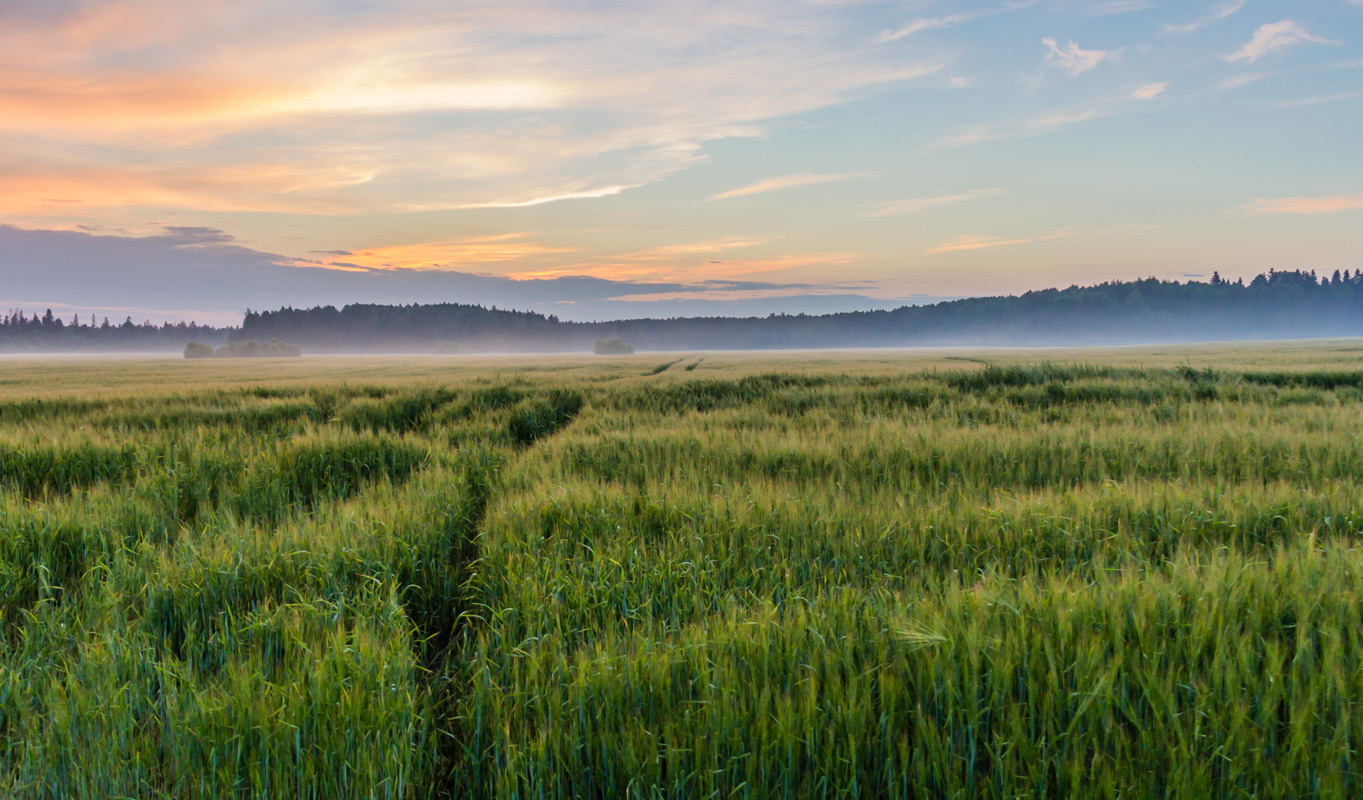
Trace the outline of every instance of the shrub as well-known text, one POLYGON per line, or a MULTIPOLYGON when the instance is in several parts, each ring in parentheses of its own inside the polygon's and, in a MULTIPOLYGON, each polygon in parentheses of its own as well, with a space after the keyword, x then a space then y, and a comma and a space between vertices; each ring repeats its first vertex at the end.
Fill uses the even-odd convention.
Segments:
POLYGON ((273 338, 263 344, 255 341, 234 342, 214 352, 214 356, 222 358, 247 357, 275 358, 280 357, 301 357, 301 350, 296 346, 285 343, 273 338))
POLYGON ((210 358, 214 356, 215 352, 212 346, 196 342, 190 342, 185 346, 184 353, 184 358, 210 358))
POLYGON ((608 340, 598 340, 595 344, 594 349, 594 353, 598 355, 621 355, 634 353, 634 346, 624 342, 618 338, 613 338, 608 340))

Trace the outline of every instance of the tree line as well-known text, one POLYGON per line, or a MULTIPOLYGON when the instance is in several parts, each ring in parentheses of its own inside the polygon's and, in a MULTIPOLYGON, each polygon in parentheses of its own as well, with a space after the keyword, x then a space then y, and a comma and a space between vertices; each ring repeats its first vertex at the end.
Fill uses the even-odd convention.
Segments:
POLYGON ((755 349, 972 345, 1074 345, 1363 336, 1363 270, 1343 270, 1321 278, 1311 271, 1269 271, 1250 280, 1166 281, 1153 278, 1031 291, 1017 296, 978 297, 889 310, 748 317, 641 318, 603 322, 569 322, 542 313, 454 303, 395 305, 359 304, 246 312, 240 328, 219 328, 183 322, 162 324, 98 321, 93 317, 64 320, 49 312, 40 316, 14 311, 0 319, 0 352, 91 351, 182 351, 191 341, 214 346, 275 339, 311 352, 591 352, 599 341, 618 340, 639 350, 755 349))
POLYGON ((67 320, 57 316, 49 309, 43 314, 27 314, 21 310, 15 310, 0 317, 0 352, 18 353, 27 352, 79 351, 88 352, 124 352, 129 351, 162 352, 181 350, 188 342, 196 340, 216 344, 225 344, 231 329, 200 325, 194 322, 180 322, 155 325, 148 321, 135 324, 130 316, 121 323, 112 323, 107 316, 100 320, 93 314, 84 319, 78 313, 67 320))
POLYGON ((1031 291, 1017 296, 980 297, 886 310, 813 315, 772 314, 766 317, 705 317, 626 320, 588 323, 562 321, 551 315, 452 303, 399 305, 360 304, 248 312, 233 340, 276 338, 302 346, 306 352, 431 352, 435 342, 456 341, 476 352, 543 351, 592 351, 597 341, 616 339, 642 350, 749 349, 957 345, 1069 345, 1363 336, 1363 270, 1336 272, 1322 279, 1313 272, 1272 270, 1249 280, 1226 281, 1216 274, 1208 281, 1166 281, 1153 278, 1031 291))

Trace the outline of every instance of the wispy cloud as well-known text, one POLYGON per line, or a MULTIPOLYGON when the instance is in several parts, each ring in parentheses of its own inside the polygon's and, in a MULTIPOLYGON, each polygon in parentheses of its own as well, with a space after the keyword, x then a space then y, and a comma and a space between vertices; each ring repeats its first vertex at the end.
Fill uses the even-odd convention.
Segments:
POLYGON ((1155 82, 1140 87, 1133 91, 1130 96, 1132 99, 1143 100, 1149 100, 1154 98, 1163 93, 1168 88, 1169 82, 1155 82))
POLYGON ((1219 82, 1216 88, 1225 91, 1233 90, 1271 76, 1275 73, 1265 72, 1255 72, 1253 73, 1245 73, 1227 78, 1219 82))
POLYGON ((1072 39, 1063 48, 1058 45, 1055 39, 1043 37, 1042 42, 1048 50, 1045 61, 1046 65, 1068 72, 1072 75, 1078 75, 1095 67, 1110 55, 1110 51, 1096 50, 1083 50, 1072 39))
POLYGON ((1231 0, 1231 2, 1224 3, 1209 13, 1189 23, 1165 25, 1164 34, 1187 34, 1195 32, 1207 26, 1230 17, 1241 10, 1245 4, 1245 0, 1231 0))
POLYGON ((947 253, 980 250, 1050 241, 1066 238, 1071 235, 1067 229, 1048 234, 1022 238, 1012 238, 976 236, 958 236, 925 251, 926 255, 935 255, 947 253))
POLYGON ((1298 108, 1314 106, 1363 97, 1363 90, 1326 95, 1307 97, 1279 102, 1271 105, 1272 108, 1298 108))
POLYGON ((1144 236, 1158 230, 1159 226, 1140 223, 1116 224, 1118 225, 1066 227, 1050 233, 1016 238, 981 236, 957 236, 925 252, 930 255, 1030 244, 1064 239, 1075 242, 1088 242, 1144 236))
POLYGON ((650 282, 681 282, 692 283, 709 280, 732 280, 754 275, 790 270, 819 270, 855 263, 860 259, 855 253, 833 252, 801 252, 767 257, 741 258, 680 259, 670 262, 662 262, 655 259, 634 260, 626 256, 589 263, 570 264, 511 273, 504 276, 518 280, 539 280, 577 276, 619 281, 650 282))
POLYGON ((468 204, 457 206, 458 209, 502 208, 522 208, 560 201, 578 199, 592 199, 613 196, 630 189, 637 188, 643 184, 611 186, 519 200, 496 201, 468 204))
POLYGON ((946 61, 920 61, 847 35, 848 12, 836 4, 802 3, 796 7, 711 3, 613 8, 605 25, 602 9, 537 0, 506 3, 441 4, 420 0, 363 3, 282 5, 250 0, 192 8, 166 0, 63 0, 35 13, 0 2, 0 175, 0 214, 54 215, 55 199, 83 209, 179 209, 344 214, 520 207, 607 196, 659 180, 701 160, 706 142, 761 135, 768 121, 819 109, 942 69, 946 61))
POLYGON ((887 204, 872 212, 870 216, 877 217, 910 214, 930 208, 955 204, 985 197, 1002 195, 1006 192, 1000 188, 988 188, 959 194, 926 198, 913 198, 887 204))
POLYGON ((1339 195, 1318 198, 1296 197, 1269 199, 1265 198, 1252 201, 1247 207, 1250 211, 1263 214, 1283 214, 1316 215, 1363 208, 1363 193, 1353 195, 1339 195))
POLYGON ((479 265, 520 261, 530 257, 571 253, 577 248, 546 245, 530 240, 528 233, 508 233, 504 234, 373 248, 350 252, 345 255, 319 261, 299 263, 298 266, 320 266, 329 268, 373 270, 451 270, 479 265))
POLYGON ((1111 104, 1073 110, 1057 111, 1032 118, 1013 125, 1002 125, 969 130, 937 140, 923 149, 928 151, 945 148, 963 147, 995 140, 1024 138, 1054 132, 1072 124, 1110 116, 1114 111, 1111 104))
POLYGON ((1260 26, 1249 41, 1236 52, 1223 56, 1224 61, 1233 62, 1243 61, 1253 63, 1266 56, 1281 53, 1293 46, 1304 43, 1325 44, 1338 44, 1338 42, 1313 35, 1293 20, 1288 19, 1275 23, 1271 23, 1260 26))
POLYGON ((798 174, 770 178, 714 195, 707 199, 713 201, 754 195, 768 192, 828 183, 858 177, 854 174, 798 174))
MULTIPOLYGON (((935 17, 928 17, 913 19, 896 29, 883 31, 876 40, 880 43, 892 42, 928 30, 951 27, 974 20, 1024 9, 1037 4, 1041 0, 1011 0, 998 7, 935 17)), ((1118 2, 1141 2, 1144 0, 1114 0, 1118 2)))
POLYGON ((898 40, 925 30, 949 27, 963 23, 979 17, 980 13, 963 13, 931 18, 922 18, 913 20, 898 29, 885 31, 878 37, 878 42, 885 43, 898 40))
POLYGON ((621 260, 641 261, 667 260, 700 255, 709 255, 731 250, 749 248, 763 244, 764 240, 741 237, 726 237, 722 239, 671 245, 664 245, 643 250, 621 256, 621 260))
POLYGON ((1149 0, 1106 0, 1102 2, 1098 2, 1087 8, 1087 13, 1097 16, 1107 16, 1149 9, 1155 7, 1154 3, 1149 0))

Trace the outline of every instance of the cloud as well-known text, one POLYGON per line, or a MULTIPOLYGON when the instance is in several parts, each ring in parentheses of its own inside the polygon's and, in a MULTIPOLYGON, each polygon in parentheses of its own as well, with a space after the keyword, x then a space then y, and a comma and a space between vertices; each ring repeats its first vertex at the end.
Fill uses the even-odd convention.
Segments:
POLYGON ((763 244, 763 240, 741 237, 727 237, 722 239, 673 245, 660 246, 620 256, 623 260, 640 261, 648 261, 674 259, 680 257, 700 255, 709 255, 735 249, 749 248, 763 244))
POLYGON ((1130 94, 1131 99, 1146 100, 1152 99, 1163 93, 1168 86, 1168 82, 1155 82, 1139 87, 1130 94))
POLYGON ((704 292, 706 299, 650 306, 650 314, 765 313, 784 310, 818 310, 879 307, 870 297, 848 294, 849 288, 875 292, 875 286, 835 282, 735 280, 735 275, 853 263, 855 254, 802 253, 698 265, 695 258, 641 265, 651 273, 635 280, 601 268, 596 276, 573 271, 511 277, 423 267, 456 259, 502 258, 504 247, 535 248, 532 237, 471 237, 426 245, 407 248, 372 248, 335 262, 357 260, 371 266, 352 267, 318 261, 306 265, 287 257, 240 246, 231 235, 214 229, 181 227, 150 236, 95 235, 77 231, 33 230, 0 224, 0 285, 4 285, 8 305, 32 310, 49 307, 121 318, 125 313, 161 319, 190 319, 218 324, 238 323, 245 309, 356 303, 458 302, 537 310, 577 319, 617 318, 625 312, 610 298, 704 292), (744 296, 751 291, 773 294, 759 304, 744 296), (817 299, 837 291, 837 301, 817 299))
POLYGON ((1094 50, 1083 50, 1074 41, 1070 41, 1062 48, 1058 46, 1056 40, 1051 38, 1043 38, 1042 42, 1048 49, 1045 62, 1047 66, 1057 68, 1076 76, 1095 67, 1110 55, 1110 51, 1094 50))
POLYGON ((1227 78, 1217 84, 1218 89, 1224 91, 1233 90, 1271 76, 1275 73, 1265 72, 1256 72, 1254 73, 1245 73, 1227 78))
POLYGON ((1312 35, 1296 22, 1290 19, 1275 23, 1264 24, 1257 29, 1249 42, 1236 52, 1223 56, 1224 60, 1230 62, 1244 61, 1252 63, 1266 56, 1281 53, 1295 45, 1303 43, 1328 44, 1339 44, 1337 42, 1312 35))
POLYGON ((874 217, 902 215, 917 212, 926 209, 940 206, 951 205, 984 197, 1001 195, 1005 193, 1003 189, 997 188, 990 188, 953 195, 925 198, 914 198, 895 202, 884 205, 869 215, 874 217))
POLYGON ((491 201, 487 202, 462 205, 456 208, 460 209, 499 208, 521 208, 528 207, 565 200, 580 199, 593 199, 613 196, 630 189, 639 187, 644 184, 635 184, 631 185, 617 185, 571 192, 555 195, 518 200, 491 201))
POLYGON ((1246 207, 1253 212, 1264 214, 1283 214, 1316 215, 1363 208, 1363 193, 1354 195, 1339 195, 1317 198, 1294 197, 1271 199, 1256 199, 1246 207))
POLYGON ((926 255, 934 255, 948 253, 979 250, 1057 240, 1071 236, 1068 231, 1063 230, 1048 234, 1031 237, 1010 239, 998 237, 988 237, 964 235, 956 237, 925 251, 926 255))
POLYGON ((1119 14, 1149 9, 1154 7, 1154 3, 1147 0, 1105 0, 1105 2, 1096 3, 1086 9, 1087 13, 1098 16, 1103 16, 1119 14))
POLYGON ((858 177, 854 174, 796 174, 765 179, 748 185, 717 194, 707 198, 712 201, 748 196, 774 191, 816 185, 858 177))
POLYGON ((1274 103, 1271 107, 1276 108, 1299 108, 1325 104, 1363 97, 1363 90, 1327 95, 1308 97, 1274 103))
POLYGON ((632 259, 626 255, 591 263, 572 264, 510 273, 506 277, 518 280, 539 280, 583 276, 605 280, 638 282, 642 285, 720 280, 729 281, 765 273, 795 270, 821 270, 855 263, 861 260, 857 254, 840 252, 800 252, 763 257, 714 259, 710 258, 678 258, 663 262, 656 258, 632 259))
POLYGON ((981 15, 974 13, 962 13, 933 18, 922 18, 910 21, 903 26, 892 31, 886 30, 878 37, 878 42, 883 43, 891 42, 925 30, 950 27, 975 19, 981 15))
POLYGON ((966 131, 946 137, 928 145, 924 150, 961 147, 1002 139, 1026 138, 1056 131, 1075 123, 1104 118, 1114 113, 1112 105, 1105 105, 1073 110, 1058 111, 1039 116, 1011 125, 1003 125, 966 131))
MULTIPOLYGON (((882 31, 877 39, 877 43, 888 43, 928 30, 951 27, 980 18, 993 16, 1027 8, 1037 4, 1041 0, 1011 0, 998 7, 935 17, 913 19, 897 29, 882 31)), ((1116 2, 1130 2, 1142 0, 1116 0, 1116 2)))
POLYGON ((1245 0, 1232 0, 1219 6, 1208 14, 1188 23, 1165 25, 1164 34, 1189 34, 1229 17, 1240 11, 1245 4, 1245 0))
POLYGON ((452 270, 462 267, 517 261, 536 256, 571 253, 577 248, 550 246, 527 240, 529 233, 506 233, 496 235, 484 236, 374 248, 349 252, 339 258, 323 260, 319 265, 354 269, 452 270))
POLYGON ((1078 242, 1090 242, 1143 236, 1158 230, 1160 226, 1134 223, 1102 226, 1067 227, 1047 234, 1016 238, 977 236, 958 236, 926 251, 930 255, 955 252, 962 252, 1059 240, 1063 239, 1078 242))
POLYGON ((268 3, 263 0, 186 4, 162 0, 64 0, 50 3, 0 3, 0 214, 60 215, 58 199, 75 210, 146 208, 324 214, 371 214, 468 208, 514 208, 576 199, 603 198, 662 179, 701 160, 707 142, 761 135, 769 121, 831 106, 941 69, 945 64, 867 46, 853 31, 858 20, 838 3, 724 3, 712 0, 656 6, 571 4, 534 0, 519 3, 345 2, 268 3))

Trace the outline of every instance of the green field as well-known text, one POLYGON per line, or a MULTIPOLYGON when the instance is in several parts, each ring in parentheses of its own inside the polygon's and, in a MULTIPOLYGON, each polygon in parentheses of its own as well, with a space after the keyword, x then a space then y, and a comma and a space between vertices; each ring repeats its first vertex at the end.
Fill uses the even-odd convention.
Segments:
POLYGON ((1351 798, 1363 790, 1363 342, 1043 351, 931 351, 536 358, 0 360, 0 797, 558 798, 1351 798))

